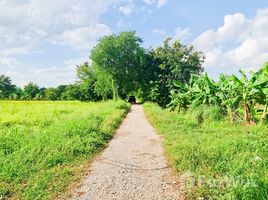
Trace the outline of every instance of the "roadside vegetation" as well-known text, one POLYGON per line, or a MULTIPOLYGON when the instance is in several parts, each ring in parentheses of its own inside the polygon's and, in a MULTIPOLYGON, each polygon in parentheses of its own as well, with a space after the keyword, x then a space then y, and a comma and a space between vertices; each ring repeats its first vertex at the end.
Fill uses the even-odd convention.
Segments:
POLYGON ((203 53, 195 50, 193 46, 183 44, 179 41, 174 41, 170 38, 166 39, 161 46, 147 49, 143 47, 143 40, 133 31, 129 31, 102 37, 91 51, 89 56, 90 62, 82 63, 76 66, 77 81, 72 84, 48 88, 40 87, 36 84, 31 82, 20 88, 13 84, 11 78, 5 75, 0 75, 0 99, 14 101, 0 101, 0 195, 13 196, 30 199, 39 198, 43 199, 50 198, 62 189, 77 176, 77 166, 97 153, 111 137, 113 132, 128 109, 128 105, 119 99, 126 100, 128 96, 133 95, 142 102, 151 102, 155 103, 145 103, 144 108, 149 118, 158 131, 166 137, 165 144, 169 156, 178 172, 192 174, 195 183, 186 188, 186 196, 191 199, 268 199, 267 149, 268 117, 268 63, 264 64, 258 71, 246 73, 241 70, 238 76, 221 74, 219 80, 215 81, 206 74, 202 66, 205 58, 203 53), (66 100, 77 100, 87 102, 93 102, 102 101, 107 103, 96 103, 64 102, 66 100), (47 102, 43 100, 62 101, 62 102, 47 102), (37 100, 34 102, 27 102, 21 100, 37 100), (111 99, 119 101, 111 103, 111 99))
POLYGON ((206 74, 202 75, 192 75, 189 82, 185 84, 177 80, 172 80, 175 88, 171 90, 171 100, 164 110, 157 105, 149 102, 144 105, 145 110, 150 120, 159 132, 164 135, 167 153, 173 163, 174 168, 181 174, 184 181, 186 196, 189 199, 257 199, 263 200, 268 199, 268 176, 267 172, 268 164, 268 136, 267 115, 268 93, 268 63, 267 63, 256 72, 251 72, 249 76, 240 70, 241 78, 234 75, 229 76, 221 74, 219 81, 215 81, 206 74))
MULTIPOLYGON (((174 79, 173 84, 178 88, 171 90, 171 98, 172 100, 168 106, 177 111, 187 111, 189 107, 196 107, 202 105, 212 106, 216 107, 222 115, 227 115, 231 122, 242 121, 247 124, 265 123, 267 119, 268 93, 268 63, 265 63, 263 67, 261 67, 259 71, 250 73, 249 77, 240 69, 241 78, 234 75, 229 76, 221 74, 219 82, 215 82, 213 79, 209 78, 207 74, 199 76, 193 74, 188 84, 184 84, 174 79)), ((202 116, 200 116, 200 120, 202 121, 202 116)))
POLYGON ((262 200, 268 199, 268 176, 267 172, 268 164, 268 125, 244 126, 239 123, 231 123, 227 117, 222 115, 219 107, 202 105, 194 108, 189 108, 187 112, 171 112, 167 109, 164 109, 153 103, 145 103, 144 108, 146 114, 159 133, 164 136, 164 144, 167 155, 172 163, 174 168, 182 176, 185 189, 185 194, 187 199, 234 199, 247 200, 251 199, 262 200), (202 121, 199 120, 202 115, 202 121))
POLYGON ((115 102, 111 101, 103 103, 57 102, 50 102, 0 101, 0 199, 6 198, 23 199, 52 199, 64 191, 68 185, 81 176, 81 171, 83 167, 90 159, 104 148, 106 144, 112 137, 115 130, 122 120, 128 110, 129 105, 122 101, 115 102))

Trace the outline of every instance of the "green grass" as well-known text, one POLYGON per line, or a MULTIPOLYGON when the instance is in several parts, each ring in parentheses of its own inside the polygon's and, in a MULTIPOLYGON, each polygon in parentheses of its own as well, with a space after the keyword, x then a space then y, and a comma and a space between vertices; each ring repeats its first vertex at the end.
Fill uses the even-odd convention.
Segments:
POLYGON ((268 126, 256 126, 248 127, 237 124, 232 124, 227 121, 219 117, 217 108, 203 109, 202 123, 200 123, 200 111, 197 109, 190 113, 180 114, 175 113, 162 109, 155 104, 149 103, 145 103, 144 108, 146 114, 159 133, 163 135, 165 139, 165 149, 167 154, 175 169, 184 178, 185 195, 187 199, 222 199, 253 200, 268 199, 268 126), (215 117, 209 117, 215 115, 215 117))
POLYGON ((95 103, 67 102, 32 102, 0 101, 0 199, 4 198, 23 199, 51 199, 62 193, 69 185, 81 176, 81 171, 84 165, 95 155, 103 149, 112 136, 116 128, 121 122, 130 106, 122 101, 117 102, 95 103))

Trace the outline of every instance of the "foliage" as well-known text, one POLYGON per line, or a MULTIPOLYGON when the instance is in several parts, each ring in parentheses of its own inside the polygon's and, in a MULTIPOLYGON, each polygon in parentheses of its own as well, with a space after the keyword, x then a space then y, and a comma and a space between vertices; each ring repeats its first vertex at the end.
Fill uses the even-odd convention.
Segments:
POLYGON ((30 83, 24 86, 23 90, 9 91, 7 97, 0 97, 0 99, 9 98, 13 99, 36 100, 70 100, 93 101, 112 99, 119 99, 117 98, 125 99, 130 95, 134 95, 142 101, 152 101, 156 102, 163 107, 166 107, 171 101, 170 95, 175 87, 172 83, 175 79, 183 83, 188 83, 191 74, 200 74, 203 70, 202 65, 204 58, 203 54, 194 50, 192 46, 183 45, 180 41, 173 42, 169 39, 165 40, 161 47, 153 48, 147 50, 142 47, 143 40, 133 31, 126 31, 118 34, 114 34, 101 38, 97 44, 90 53, 91 65, 88 62, 77 65, 77 79, 76 83, 61 87, 39 88, 35 83, 30 83))
POLYGON ((104 147, 107 142, 111 138, 114 131, 121 121, 129 107, 124 101, 100 103, 62 102, 57 102, 5 101, 0 101, 0 111, 1 115, 0 122, 0 198, 27 199, 54 199, 57 194, 61 194, 64 189, 80 175, 84 164, 104 147))
POLYGON ((194 51, 193 47, 191 46, 184 45, 178 41, 173 42, 172 44, 171 39, 167 39, 162 46, 155 49, 151 49, 149 53, 150 57, 149 65, 151 65, 152 72, 150 75, 152 78, 150 82, 151 86, 150 91, 150 100, 157 102, 160 106, 164 107, 169 104, 171 100, 170 96, 171 92, 175 87, 172 81, 177 80, 184 84, 188 83, 192 74, 198 75, 203 71, 202 64, 204 60, 204 55, 200 52, 194 51))
POLYGON ((38 96, 38 95, 40 91, 40 89, 37 84, 31 82, 29 83, 28 84, 24 86, 23 91, 23 99, 32 100, 39 97, 38 96))
POLYGON ((97 85, 98 93, 103 95, 101 96, 107 96, 107 88, 111 92, 114 98, 125 96, 131 92, 136 91, 139 85, 139 81, 144 64, 145 60, 145 50, 140 46, 142 42, 141 38, 137 37, 134 32, 122 32, 116 36, 115 34, 108 36, 103 37, 92 51, 90 57, 92 61, 92 67, 98 72, 96 77, 98 82, 97 85), (110 80, 108 85, 104 80, 104 77, 108 77, 105 80, 110 80), (105 86, 101 86, 103 82, 105 86))
POLYGON ((213 106, 219 106, 229 117, 232 122, 240 118, 238 109, 243 108, 244 112, 244 122, 249 124, 258 121, 263 122, 267 116, 267 108, 268 74, 268 64, 266 64, 257 72, 252 72, 249 79, 244 72, 240 69, 241 79, 234 75, 229 76, 221 75, 219 81, 217 82, 209 78, 207 74, 200 76, 192 75, 190 82, 184 85, 179 81, 174 81, 173 83, 176 88, 171 91, 171 96, 172 100, 169 106, 174 109, 183 107, 185 111, 190 105, 195 106, 204 105, 213 106), (262 116, 258 118, 257 107, 263 106, 263 111, 262 116))
POLYGON ((79 98, 79 100, 86 101, 95 101, 100 100, 100 94, 99 96, 96 87, 97 77, 93 67, 89 66, 89 65, 86 61, 86 63, 77 66, 77 74, 78 80, 77 84, 79 88, 79 90, 81 94, 79 98))
POLYGON ((16 86, 12 84, 10 77, 4 75, 0 75, 0 99, 8 99, 12 94, 13 93, 16 91, 16 86))
POLYGON ((210 117, 214 112, 216 117, 220 111, 213 107, 210 111, 207 110, 211 107, 196 108, 194 113, 190 109, 185 113, 170 112, 161 108, 155 104, 149 103, 145 103, 144 108, 145 112, 151 122, 160 134, 163 134, 165 150, 169 157, 175 170, 180 174, 184 181, 186 199, 236 199, 247 200, 249 199, 262 200, 268 199, 268 179, 267 175, 268 159, 267 145, 268 143, 268 127, 263 125, 259 126, 245 127, 238 124, 219 119, 206 118, 206 112, 209 112, 210 117), (202 124, 198 123, 198 116, 204 116, 202 124))

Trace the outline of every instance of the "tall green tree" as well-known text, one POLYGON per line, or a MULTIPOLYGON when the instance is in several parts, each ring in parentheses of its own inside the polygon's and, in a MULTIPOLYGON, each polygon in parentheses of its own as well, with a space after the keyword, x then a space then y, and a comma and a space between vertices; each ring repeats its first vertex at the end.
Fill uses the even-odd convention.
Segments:
POLYGON ((96 74, 96 73, 91 65, 90 67, 88 62, 82 64, 77 66, 77 76, 78 78, 77 85, 79 89, 81 94, 79 98, 80 100, 85 101, 95 101, 100 99, 100 97, 96 91, 95 87, 96 79, 97 81, 96 74))
POLYGON ((79 100, 79 99, 81 95, 81 91, 80 93, 79 86, 76 84, 71 84, 67 86, 63 94, 62 95, 62 99, 65 100, 79 100))
POLYGON ((46 100, 50 100, 55 101, 60 99, 57 93, 57 88, 49 88, 45 90, 45 98, 46 100))
POLYGON ((31 82, 27 84, 26 84, 23 89, 23 98, 29 100, 31 100, 37 98, 37 95, 40 91, 40 89, 38 85, 32 82, 31 82))
POLYGON ((140 79, 143 74, 142 73, 145 61, 145 50, 141 46, 142 42, 143 42, 141 38, 136 36, 134 31, 129 32, 122 32, 117 35, 114 34, 109 36, 103 37, 92 51, 90 57, 92 61, 92 67, 96 70, 97 74, 96 79, 97 83, 96 86, 99 93, 105 95, 106 97, 108 93, 112 93, 113 98, 118 98, 118 95, 122 97, 129 93, 137 91, 140 85, 140 79), (109 81, 108 84, 104 79, 109 81), (106 77, 107 79, 103 78, 106 77))
POLYGON ((4 75, 0 75, 0 99, 6 99, 10 97, 13 92, 14 94, 16 90, 16 86, 12 84, 12 82, 9 76, 4 75))
POLYGON ((150 96, 151 100, 156 101, 160 105, 164 107, 170 103, 171 99, 171 91, 175 89, 173 82, 175 79, 183 84, 188 83, 192 74, 200 74, 203 70, 202 66, 204 59, 204 55, 200 52, 194 50, 193 46, 183 45, 180 41, 176 41, 172 43, 171 38, 164 41, 163 46, 153 49, 149 51, 150 60, 149 67, 152 71, 151 78, 151 83, 150 96))

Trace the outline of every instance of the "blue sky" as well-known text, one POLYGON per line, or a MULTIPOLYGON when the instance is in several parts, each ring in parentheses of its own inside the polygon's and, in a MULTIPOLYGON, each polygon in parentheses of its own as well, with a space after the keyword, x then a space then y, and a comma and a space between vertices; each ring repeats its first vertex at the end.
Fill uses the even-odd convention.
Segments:
POLYGON ((252 0, 204 0, 200 1, 192 0, 185 1, 177 0, 65 0, 0 0, 0 74, 8 74, 17 85, 22 86, 31 81, 46 87, 75 82, 75 65, 88 60, 89 53, 96 43, 97 39, 105 35, 126 30, 135 30, 139 36, 143 38, 145 47, 159 46, 165 38, 172 37, 178 39, 187 44, 192 44, 196 49, 204 52, 207 58, 204 64, 205 69, 212 77, 217 78, 220 73, 237 73, 238 69, 251 70, 257 70, 263 62, 268 61, 268 0, 252 0))

